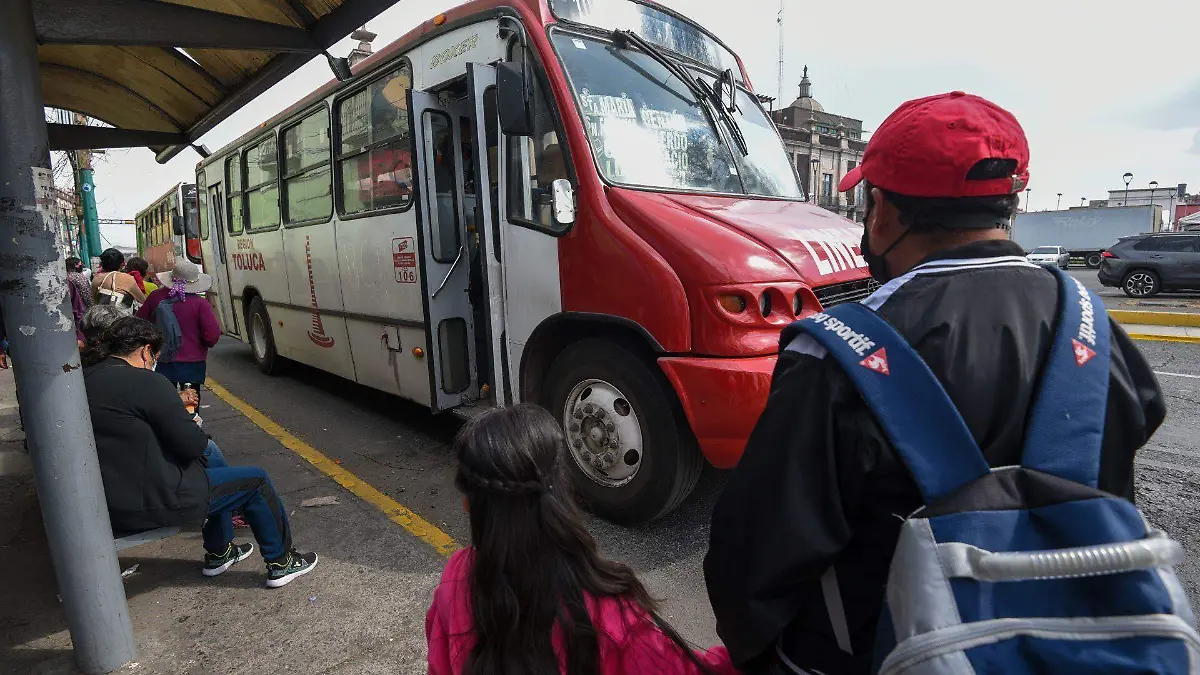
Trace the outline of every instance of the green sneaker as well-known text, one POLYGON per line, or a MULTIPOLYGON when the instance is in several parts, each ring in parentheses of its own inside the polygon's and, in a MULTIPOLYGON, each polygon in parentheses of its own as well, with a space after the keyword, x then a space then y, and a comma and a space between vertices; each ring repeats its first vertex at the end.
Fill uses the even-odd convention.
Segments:
POLYGON ((217 555, 207 552, 205 553, 203 575, 213 577, 221 574, 237 563, 250 556, 254 550, 254 545, 249 543, 243 544, 230 543, 223 554, 217 555))
POLYGON ((281 587, 289 583, 294 579, 307 573, 317 566, 318 558, 316 552, 303 553, 293 550, 283 557, 275 561, 267 561, 268 578, 265 584, 271 588, 281 587))

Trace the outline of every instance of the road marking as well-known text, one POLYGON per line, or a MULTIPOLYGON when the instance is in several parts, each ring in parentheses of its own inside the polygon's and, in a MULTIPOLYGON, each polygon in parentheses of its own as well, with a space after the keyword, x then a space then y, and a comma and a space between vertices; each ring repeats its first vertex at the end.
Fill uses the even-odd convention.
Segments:
POLYGON ((1162 376, 1180 377, 1184 378, 1195 379, 1200 379, 1200 375, 1178 373, 1158 371, 1154 371, 1154 374, 1162 376))
POLYGON ((1134 340, 1147 341, 1159 341, 1185 343, 1200 344, 1200 338, 1196 337, 1184 336, 1163 335, 1136 333, 1128 333, 1128 337, 1134 340))
POLYGON ((207 388, 284 446, 304 458, 318 470, 361 499, 379 509, 390 520, 431 546, 442 556, 448 557, 461 547, 448 534, 339 465, 315 448, 295 436, 252 406, 209 377, 204 384, 207 388))

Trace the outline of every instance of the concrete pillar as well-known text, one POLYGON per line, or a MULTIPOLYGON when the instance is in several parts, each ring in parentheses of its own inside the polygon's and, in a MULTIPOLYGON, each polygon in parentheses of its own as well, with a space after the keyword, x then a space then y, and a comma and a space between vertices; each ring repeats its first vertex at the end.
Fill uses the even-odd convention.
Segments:
POLYGON ((64 264, 56 244, 57 228, 52 217, 53 189, 31 0, 0 0, 0 243, 0 300, 12 357, 20 405, 56 576, 79 668, 89 675, 112 672, 135 658, 130 618, 107 513, 67 293, 64 264))

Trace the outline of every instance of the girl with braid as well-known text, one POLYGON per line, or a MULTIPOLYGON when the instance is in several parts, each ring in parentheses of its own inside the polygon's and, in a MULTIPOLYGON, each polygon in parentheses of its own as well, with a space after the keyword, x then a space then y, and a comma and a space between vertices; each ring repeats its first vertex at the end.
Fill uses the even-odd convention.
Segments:
POLYGON ((735 672, 724 647, 695 651, 657 614, 655 601, 628 566, 602 557, 592 536, 588 533, 572 498, 564 462, 569 460, 563 433, 549 413, 535 406, 521 405, 488 411, 464 425, 453 444, 460 463, 455 483, 464 496, 464 506, 469 516, 472 546, 457 552, 447 563, 426 620, 429 675, 612 675, 630 673, 727 675, 735 672))

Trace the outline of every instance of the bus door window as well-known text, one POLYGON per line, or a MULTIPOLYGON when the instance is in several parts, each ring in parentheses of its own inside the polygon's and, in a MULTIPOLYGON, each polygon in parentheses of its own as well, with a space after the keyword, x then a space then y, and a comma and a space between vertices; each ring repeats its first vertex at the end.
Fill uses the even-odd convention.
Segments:
POLYGON ((244 217, 242 187, 243 181, 241 159, 240 154, 236 154, 227 159, 227 218, 228 232, 232 235, 240 235, 244 229, 244 217))
POLYGON ((203 242, 209 240, 210 232, 210 228, 207 209, 208 205, 208 198, 205 172, 201 172, 198 177, 197 184, 197 218, 200 237, 203 242))
POLYGON ((198 264, 202 262, 200 247, 201 238, 199 224, 197 188, 186 184, 182 187, 183 193, 183 202, 182 207, 184 236, 185 240, 184 245, 187 258, 192 262, 198 264))
MULTIPOLYGON (((508 218, 513 221, 523 221, 553 232, 561 232, 570 227, 556 224, 553 215, 551 186, 554 179, 569 179, 566 159, 555 120, 554 112, 538 77, 534 75, 531 79, 531 103, 534 134, 528 137, 509 136, 508 156, 508 218)), ((523 57, 523 51, 514 44, 512 60, 519 63, 523 57)))
POLYGON ((399 68, 338 103, 337 118, 340 133, 338 149, 340 213, 356 213, 374 210, 409 207, 412 200, 412 137, 408 119, 407 92, 412 87, 408 64, 402 64, 399 68))
POLYGON ((498 143, 499 136, 498 129, 496 89, 493 85, 484 91, 483 104, 487 167, 490 202, 491 220, 493 231, 490 235, 493 245, 494 256, 498 262, 501 258, 498 233, 499 213, 499 185, 498 156, 499 152, 498 143))
POLYGON ((432 255, 436 261, 446 263, 453 262, 458 254, 461 244, 459 238, 459 200, 456 193, 455 150, 453 128, 450 118, 443 113, 435 111, 425 111, 426 122, 431 133, 432 155, 436 205, 433 227, 432 255))

